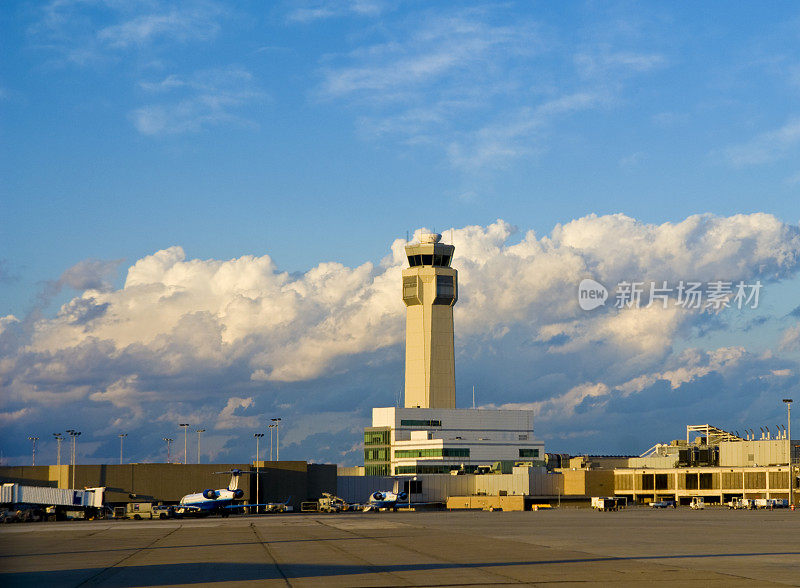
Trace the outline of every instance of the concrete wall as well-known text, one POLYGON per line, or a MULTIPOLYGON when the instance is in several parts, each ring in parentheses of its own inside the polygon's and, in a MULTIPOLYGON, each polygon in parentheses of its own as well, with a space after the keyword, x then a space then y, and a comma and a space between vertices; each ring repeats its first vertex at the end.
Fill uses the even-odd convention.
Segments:
POLYGON ((637 468, 673 468, 677 466, 678 458, 677 453, 673 455, 659 456, 629 458, 628 465, 622 467, 637 468))
MULTIPOLYGON (((156 463, 151 464, 97 465, 78 465, 75 469, 75 488, 105 486, 107 503, 142 502, 177 502, 183 495, 209 489, 227 488, 231 477, 229 473, 214 473, 234 469, 248 471, 255 470, 255 464, 176 464, 156 463)), ((301 501, 318 498, 322 492, 336 492, 336 466, 329 464, 310 464, 300 461, 283 461, 279 462, 259 462, 259 477, 257 485, 255 475, 245 474, 240 478, 239 486, 244 492, 243 501, 256 503, 256 485, 261 493, 258 502, 282 502, 291 497, 291 504, 298 508, 301 501)), ((16 467, 0 467, 0 481, 65 488, 72 487, 72 470, 70 466, 20 466, 16 467)))
MULTIPOLYGON (((450 496, 497 495, 504 493, 508 495, 531 496, 556 496, 563 491, 563 477, 559 474, 548 473, 545 468, 515 467, 512 474, 461 475, 457 476, 445 474, 426 474, 414 476, 422 483, 422 493, 413 495, 411 501, 438 502, 446 502, 450 496)), ((348 502, 366 503, 373 492, 380 491, 393 490, 397 479, 402 491, 404 481, 409 477, 351 476, 339 476, 337 494, 348 502)))

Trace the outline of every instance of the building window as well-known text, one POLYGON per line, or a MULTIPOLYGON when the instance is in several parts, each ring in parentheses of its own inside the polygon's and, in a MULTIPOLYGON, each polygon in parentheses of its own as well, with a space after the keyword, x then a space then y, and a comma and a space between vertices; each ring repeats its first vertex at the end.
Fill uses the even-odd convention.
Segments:
POLYGON ((382 428, 384 429, 370 430, 365 430, 364 437, 364 445, 389 445, 389 428, 382 428))
POLYGON ((423 254, 421 256, 421 261, 423 266, 431 266, 433 261, 433 255, 429 255, 423 254))
POLYGON ((412 276, 403 278, 403 298, 405 301, 418 300, 418 285, 416 276, 412 276))
POLYGON ((401 422, 401 426, 405 426, 434 427, 441 427, 443 423, 439 420, 424 420, 406 419, 402 419, 401 422))
POLYGON ((519 440, 523 441, 527 441, 528 439, 528 434, 520 434, 519 436, 519 440))
POLYGON ((430 448, 428 449, 394 450, 394 455, 395 459, 410 458, 445 457, 464 457, 468 458, 470 455, 470 448, 430 448))
POLYGON ((385 447, 380 449, 365 449, 365 461, 388 461, 388 451, 385 447))
POLYGON ((519 458, 539 458, 539 448, 533 449, 527 449, 519 448, 519 458))
POLYGON ((446 465, 422 465, 418 466, 397 466, 395 469, 395 474, 449 474, 453 469, 457 469, 452 466, 446 465))
POLYGON ((442 266, 445 267, 449 267, 450 261, 450 256, 448 255, 442 255, 442 266))
POLYGON ((365 475, 372 476, 389 476, 389 464, 384 464, 382 465, 369 465, 365 466, 365 475))
POLYGON ((454 276, 441 275, 436 276, 436 299, 433 303, 440 304, 450 304, 453 300, 455 295, 454 276))

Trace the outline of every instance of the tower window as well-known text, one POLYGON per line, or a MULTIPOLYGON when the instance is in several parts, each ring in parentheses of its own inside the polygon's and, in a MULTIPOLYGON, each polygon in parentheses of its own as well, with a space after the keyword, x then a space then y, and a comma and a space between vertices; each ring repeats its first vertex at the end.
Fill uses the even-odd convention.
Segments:
POLYGON ((433 258, 433 265, 441 267, 442 265, 442 256, 434 253, 433 258))
POLYGON ((414 267, 418 264, 415 263, 415 257, 417 256, 408 256, 408 260, 409 264, 410 267, 414 267))
POLYGON ((448 255, 442 255, 442 259, 441 264, 444 267, 449 267, 450 261, 450 256, 448 255))
POLYGON ((434 304, 451 304, 455 296, 454 280, 453 276, 440 275, 436 277, 436 296, 434 304))
POLYGON ((403 299, 408 304, 416 304, 420 303, 418 296, 418 291, 417 276, 412 276, 403 278, 403 299))
POLYGON ((421 255, 421 261, 423 266, 429 266, 433 265, 433 255, 428 255, 425 254, 421 255))

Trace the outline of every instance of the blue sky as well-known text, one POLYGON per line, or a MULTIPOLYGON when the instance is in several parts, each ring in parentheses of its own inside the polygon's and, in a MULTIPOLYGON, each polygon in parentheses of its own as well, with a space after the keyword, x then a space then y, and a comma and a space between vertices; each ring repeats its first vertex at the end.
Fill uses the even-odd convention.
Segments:
POLYGON ((287 417, 287 456, 358 463, 358 429, 368 423, 369 406, 391 403, 402 376, 402 305, 390 288, 401 260, 396 240, 422 227, 453 232, 461 262, 463 299, 456 315, 460 396, 477 383, 486 405, 533 404, 543 412, 536 428, 553 451, 634 453, 680 432, 689 419, 741 427, 779 419, 782 395, 798 391, 798 223, 800 213, 800 10, 795 3, 752 4, 554 3, 297 2, 253 3, 64 1, 3 3, 0 9, 0 200, 0 314, 1 450, 10 462, 26 460, 27 436, 77 426, 86 430, 87 460, 113 457, 117 429, 136 433, 130 449, 141 460, 159 459, 160 441, 180 419, 211 428, 208 458, 247 459, 250 429, 279 412, 287 417), (649 326, 662 341, 652 345, 625 312, 606 309, 594 320, 577 311, 569 279, 590 274, 603 280, 763 279, 763 304, 750 312, 661 316, 649 326), (511 292, 532 271, 520 310, 493 311, 480 296, 484 280, 496 280, 511 292), (347 311, 355 300, 372 321, 366 331, 347 311), (53 407, 84 414, 80 424, 53 417, 53 407), (613 342, 623 335, 641 342, 637 351, 613 342), (168 302, 177 291, 192 303, 168 302), (299 398, 312 398, 317 406, 308 411, 299 398), (280 355, 295 340, 294 358, 280 355), (515 247, 527 252, 520 267, 515 247), (665 398, 674 410, 656 407, 665 398))

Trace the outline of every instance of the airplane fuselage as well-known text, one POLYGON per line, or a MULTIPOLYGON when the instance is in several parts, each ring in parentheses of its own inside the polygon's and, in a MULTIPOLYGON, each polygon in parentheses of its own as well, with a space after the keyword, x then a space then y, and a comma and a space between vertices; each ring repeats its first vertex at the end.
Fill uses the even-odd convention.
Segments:
POLYGON ((397 503, 406 499, 408 495, 404 492, 397 493, 389 491, 377 491, 370 495, 368 502, 368 508, 375 509, 391 508, 393 509, 397 507, 397 503))
POLYGON ((190 494, 182 497, 179 504, 175 508, 175 514, 180 515, 202 515, 209 514, 216 511, 221 511, 232 504, 237 497, 237 493, 242 491, 226 489, 221 489, 217 490, 207 490, 203 492, 190 494))

